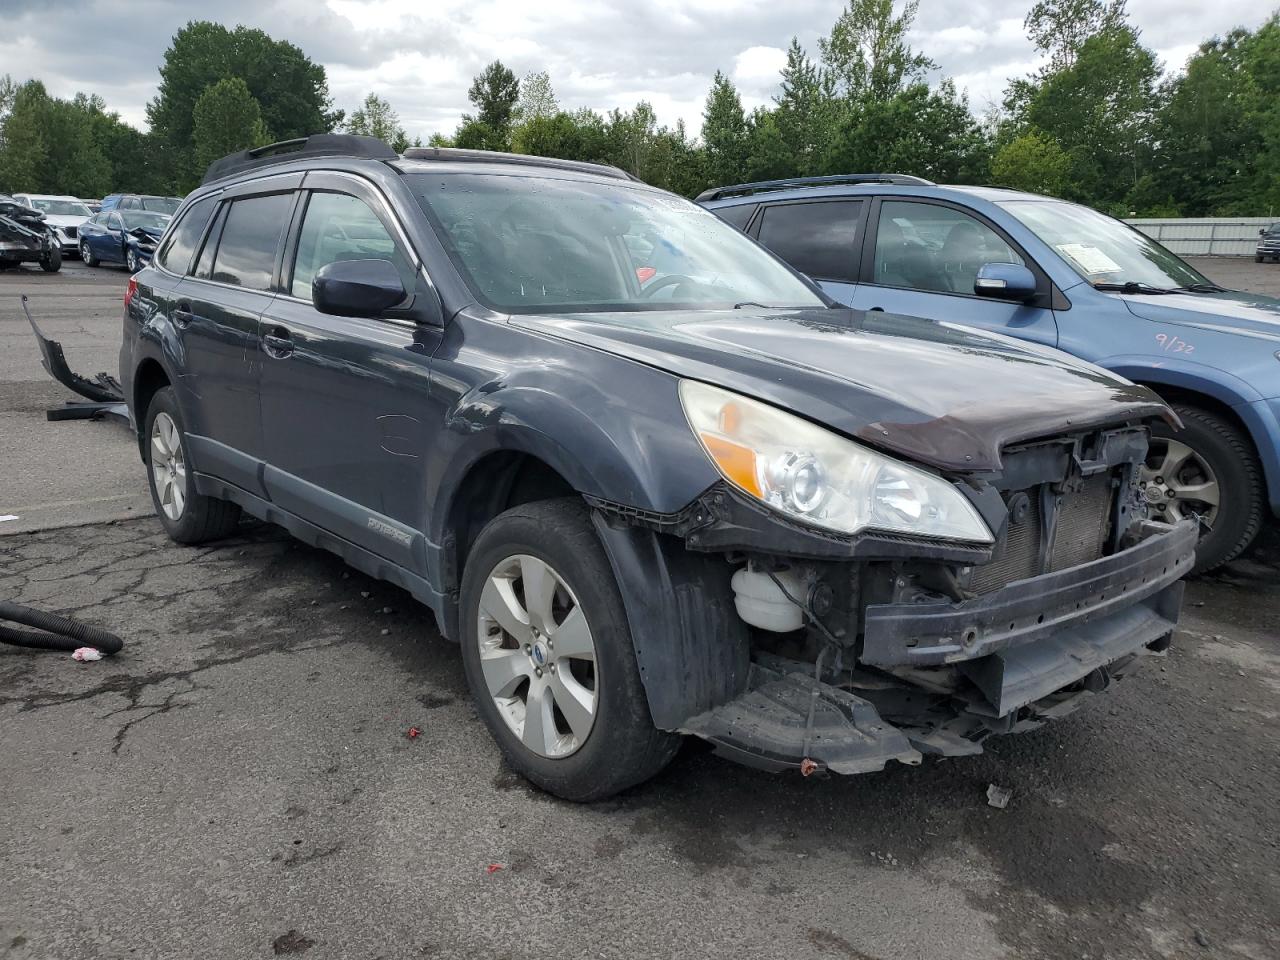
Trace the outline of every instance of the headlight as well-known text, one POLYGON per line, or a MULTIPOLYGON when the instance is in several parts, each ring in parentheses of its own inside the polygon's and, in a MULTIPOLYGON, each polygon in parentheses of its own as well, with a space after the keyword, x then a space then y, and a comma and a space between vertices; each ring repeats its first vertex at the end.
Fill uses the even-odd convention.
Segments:
POLYGON ((688 380, 680 382, 680 398, 691 428, 725 480, 791 518, 849 535, 865 530, 989 543, 995 539, 974 506, 948 481, 885 456, 768 405, 716 387, 688 380))

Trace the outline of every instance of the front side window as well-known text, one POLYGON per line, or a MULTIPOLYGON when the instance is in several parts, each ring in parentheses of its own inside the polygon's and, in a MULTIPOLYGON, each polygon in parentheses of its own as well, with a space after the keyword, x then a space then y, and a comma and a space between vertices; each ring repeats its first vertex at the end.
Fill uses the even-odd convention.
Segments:
MULTIPOLYGON (((175 274, 185 274, 189 268, 192 256, 201 238, 217 197, 206 197, 192 204, 187 210, 169 235, 164 247, 159 253, 157 260, 161 266, 175 274)), ((115 214, 105 213, 99 215, 104 224, 115 214)))
POLYGON ((213 262, 211 280, 254 290, 266 291, 270 288, 279 240, 287 221, 293 198, 292 192, 234 200, 229 206, 213 262))
POLYGON ((642 185, 530 176, 436 173, 405 176, 474 295, 493 308, 513 312, 597 312, 626 310, 721 309, 750 304, 768 307, 824 307, 822 299, 803 281, 739 231, 697 204, 642 185))
POLYGON ((1062 201, 1001 201, 1001 206, 1028 227, 1036 236, 1059 254, 1072 269, 1091 284, 1125 284, 1132 283, 1161 288, 1174 288, 1200 284, 1213 285, 1208 279, 1154 240, 1123 223, 1086 207, 1062 201))
POLYGON ((295 298, 312 300, 311 282, 316 272, 325 265, 342 260, 382 259, 392 262, 400 273, 407 289, 412 289, 412 271, 387 229, 369 206, 359 198, 344 194, 316 192, 309 199, 299 236, 290 291, 295 298))
POLYGON ((759 241, 798 270, 814 279, 856 282, 858 229, 861 206, 861 200, 805 203, 786 203, 765 207, 759 233, 759 241))
POLYGON ((888 286, 956 294, 974 295, 974 282, 980 268, 987 263, 1024 264, 1023 259, 989 226, 958 210, 934 204, 885 200, 881 205, 875 247, 874 282, 888 286))

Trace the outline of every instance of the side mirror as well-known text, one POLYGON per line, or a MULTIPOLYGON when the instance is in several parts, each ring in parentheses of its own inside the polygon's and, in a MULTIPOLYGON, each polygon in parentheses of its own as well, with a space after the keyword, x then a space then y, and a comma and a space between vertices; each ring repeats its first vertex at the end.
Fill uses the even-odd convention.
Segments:
POLYGON ((974 293, 979 296, 1019 302, 1024 302, 1034 297, 1037 292, 1036 278, 1025 265, 1006 263, 987 263, 979 268, 974 283, 974 293))
POLYGON ((320 313, 340 316, 375 318, 405 300, 406 293, 398 271, 390 261, 378 259, 336 261, 321 267, 314 276, 312 282, 313 304, 320 313))

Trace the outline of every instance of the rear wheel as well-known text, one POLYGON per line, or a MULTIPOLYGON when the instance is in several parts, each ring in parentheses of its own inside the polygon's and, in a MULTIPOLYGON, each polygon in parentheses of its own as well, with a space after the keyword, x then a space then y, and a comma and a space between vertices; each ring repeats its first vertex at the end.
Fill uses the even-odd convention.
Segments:
POLYGON ((479 712, 512 768, 540 787, 572 802, 602 799, 653 776, 672 759, 682 740, 654 728, 636 663, 627 617, 607 559, 581 500, 567 499, 538 502, 515 508, 497 517, 482 531, 467 561, 461 592, 463 665, 479 712))
POLYGON ((1196 572, 1207 572, 1231 560, 1248 548, 1259 532, 1263 520, 1264 496, 1261 468, 1250 441, 1235 424, 1198 407, 1174 405, 1185 426, 1180 432, 1162 423, 1153 428, 1149 454, 1141 476, 1144 495, 1157 519, 1174 521, 1193 516, 1201 520, 1202 532, 1196 554, 1196 572))
POLYGON ((201 495, 195 489, 194 476, 189 468, 184 430, 172 387, 165 387, 156 392, 148 409, 145 424, 145 455, 152 498, 156 512, 169 537, 179 543, 196 544, 227 537, 238 529, 241 508, 232 503, 201 495))

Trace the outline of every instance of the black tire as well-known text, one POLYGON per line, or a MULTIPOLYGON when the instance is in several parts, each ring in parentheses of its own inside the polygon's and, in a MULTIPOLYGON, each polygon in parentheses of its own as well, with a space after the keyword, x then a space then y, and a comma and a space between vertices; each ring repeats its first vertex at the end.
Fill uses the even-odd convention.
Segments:
POLYGON ((1261 263, 1265 260, 1263 256, 1255 256, 1255 262, 1257 263, 1261 263))
POLYGON ((147 410, 143 446, 149 487, 156 513, 170 538, 179 543, 193 545, 228 537, 238 530, 241 512, 239 506, 233 503, 201 495, 195 491, 194 471, 186 470, 182 487, 184 491, 184 506, 176 519, 169 517, 163 508, 157 487, 153 459, 154 447, 151 439, 156 418, 162 413, 167 414, 176 426, 184 464, 189 464, 184 426, 172 387, 165 387, 156 392, 147 410))
POLYGON ((45 255, 41 257, 39 264, 42 270, 49 273, 58 272, 62 264, 62 255, 61 248, 55 245, 49 248, 45 255))
POLYGON ((1252 443, 1239 427, 1219 415, 1194 406, 1175 404, 1174 408, 1183 421, 1184 429, 1178 432, 1162 422, 1152 429, 1153 438, 1178 440, 1192 448, 1214 473, 1219 485, 1220 501, 1211 531, 1203 533, 1197 547, 1195 571, 1201 573, 1211 571, 1235 558, 1250 546, 1260 531, 1264 519, 1265 499, 1262 470, 1252 443))
POLYGON ((125 267, 127 272, 131 275, 136 274, 141 268, 141 264, 137 257, 136 250, 132 247, 127 247, 125 255, 125 267))
POLYGON ((93 254, 91 249, 88 244, 82 241, 80 245, 81 259, 88 267, 97 267, 101 261, 93 254))
POLYGON ((539 787, 568 801, 585 802, 603 799, 652 777, 671 761, 683 738, 655 729, 639 674, 626 613, 609 563, 590 520, 586 505, 575 497, 533 503, 511 509, 490 522, 480 534, 467 560, 461 591, 461 643, 464 668, 477 709, 511 767, 539 787), (484 680, 479 643, 480 595, 492 571, 511 556, 528 554, 549 564, 577 598, 590 627, 598 668, 596 686, 598 701, 594 723, 584 742, 570 755, 552 760, 527 748, 503 718, 484 680))

